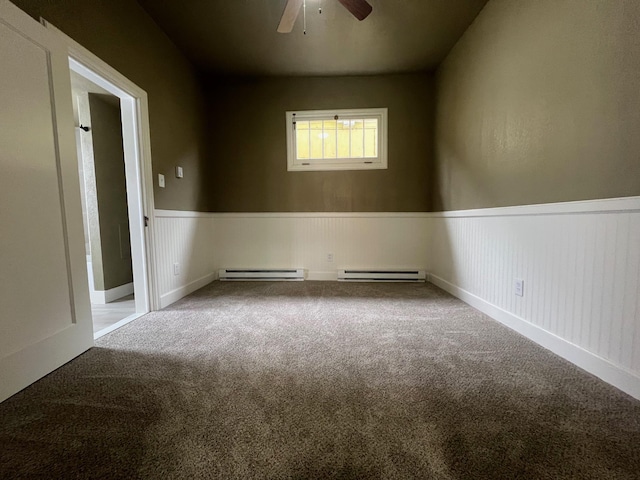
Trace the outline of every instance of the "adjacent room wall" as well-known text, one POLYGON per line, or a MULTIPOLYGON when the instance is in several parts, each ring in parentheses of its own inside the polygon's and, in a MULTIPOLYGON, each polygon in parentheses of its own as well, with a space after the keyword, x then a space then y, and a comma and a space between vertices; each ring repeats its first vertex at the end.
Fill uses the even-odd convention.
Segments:
POLYGON ((16 5, 36 19, 43 17, 85 47, 146 91, 148 95, 154 180, 155 208, 182 210, 206 210, 207 204, 205 189, 209 185, 203 185, 207 178, 203 152, 204 115, 203 98, 195 71, 192 66, 135 0, 102 0, 94 1, 68 0, 57 2, 46 2, 39 0, 12 0, 16 5), (158 173, 165 173, 167 186, 163 189, 158 188, 156 179, 158 173), (176 165, 184 167, 184 178, 178 180, 173 173, 176 165))
POLYGON ((640 84, 637 77, 640 67, 640 3, 636 0, 545 0, 527 1, 491 0, 439 68, 437 77, 436 152, 437 188, 433 190, 435 211, 569 201, 640 195, 640 84))
MULTIPOLYGON (((76 127, 76 142, 77 148, 82 209, 83 213, 83 225, 85 236, 85 250, 88 256, 87 264, 89 279, 89 288, 93 303, 98 303, 94 291, 105 291, 102 259, 102 251, 98 205, 96 173, 94 162, 93 130, 89 128, 88 132, 76 127)), ((92 122, 89 100, 89 94, 83 87, 72 90, 75 120, 77 125, 90 126, 92 122)))
POLYGON ((213 172, 208 180, 211 210, 218 212, 424 212, 430 209, 430 189, 432 161, 434 88, 432 75, 427 74, 350 77, 231 78, 224 81, 212 78, 207 85, 209 120, 209 154, 213 172), (285 111, 302 110, 356 108, 368 108, 388 107, 388 170, 320 172, 287 172, 285 111))
MULTIPOLYGON (((88 93, 91 117, 91 130, 93 142, 93 150, 100 235, 99 239, 102 261, 103 281, 102 290, 107 290, 133 282, 133 277, 127 199, 122 129, 119 99, 112 96, 88 93)), ((96 288, 100 289, 97 283, 96 288)))

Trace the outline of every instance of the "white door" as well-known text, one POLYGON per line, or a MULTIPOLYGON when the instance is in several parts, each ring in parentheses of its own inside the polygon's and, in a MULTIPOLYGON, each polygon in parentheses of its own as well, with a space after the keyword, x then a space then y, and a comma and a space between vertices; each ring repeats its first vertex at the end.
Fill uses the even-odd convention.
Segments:
POLYGON ((0 0, 0 312, 0 402, 87 350, 93 345, 92 325, 85 265, 81 210, 67 50, 55 35, 6 0, 0 0))

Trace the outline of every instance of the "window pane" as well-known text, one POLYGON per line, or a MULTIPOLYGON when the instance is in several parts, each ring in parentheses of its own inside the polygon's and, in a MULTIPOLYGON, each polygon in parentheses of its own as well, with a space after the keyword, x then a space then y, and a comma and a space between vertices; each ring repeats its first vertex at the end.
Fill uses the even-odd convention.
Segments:
POLYGON ((351 128, 351 158, 360 158, 364 157, 364 120, 353 120, 351 128))
POLYGON ((350 158, 350 130, 347 128, 338 128, 337 137, 337 154, 338 158, 350 158))
POLYGON ((377 128, 365 128, 365 157, 370 158, 377 158, 377 128))
POLYGON ((315 159, 323 159, 323 120, 318 121, 310 121, 310 158, 315 159))
POLYGON ((337 154, 336 136, 337 138, 336 129, 337 125, 335 120, 328 121, 323 121, 324 158, 336 158, 337 154))
POLYGON ((303 128, 301 128, 301 121, 296 126, 296 159, 309 159, 309 137, 308 122, 304 122, 305 124, 303 128))

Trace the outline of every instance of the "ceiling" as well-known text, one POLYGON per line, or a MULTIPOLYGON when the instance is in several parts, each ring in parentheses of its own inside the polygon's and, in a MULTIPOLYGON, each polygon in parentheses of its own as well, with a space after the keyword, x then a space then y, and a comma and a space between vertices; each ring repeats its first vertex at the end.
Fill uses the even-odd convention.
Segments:
POLYGON ((362 22, 357 21, 337 0, 307 0, 307 34, 303 35, 302 9, 292 33, 282 34, 275 32, 287 0, 137 0, 191 61, 202 71, 230 75, 344 75, 398 73, 432 70, 436 68, 477 15, 488 0, 368 0, 373 7, 371 15, 362 22), (322 4, 322 14, 317 13, 322 4))

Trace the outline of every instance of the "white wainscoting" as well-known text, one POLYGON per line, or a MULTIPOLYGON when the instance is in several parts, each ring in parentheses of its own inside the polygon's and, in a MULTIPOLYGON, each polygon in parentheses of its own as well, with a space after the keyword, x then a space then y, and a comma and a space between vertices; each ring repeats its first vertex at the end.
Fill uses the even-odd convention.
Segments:
POLYGON ((215 214, 214 245, 216 262, 220 268, 249 267, 272 268, 282 267, 306 269, 308 280, 337 280, 337 270, 341 268, 373 267, 378 268, 426 268, 429 248, 428 214, 417 213, 239 213, 235 214, 215 214), (331 253, 332 261, 327 258, 331 253))
POLYGON ((464 300, 473 306, 635 397, 640 397, 640 196, 631 198, 452 212, 433 214, 430 220, 431 244, 429 269, 432 282, 464 300), (515 278, 524 280, 524 297, 515 296, 515 278))
POLYGON ((309 280, 336 280, 339 268, 421 268, 430 272, 430 280, 483 312, 635 397, 640 397, 640 197, 630 198, 438 213, 207 213, 156 211, 157 267, 161 307, 168 305, 215 279, 218 268, 249 267, 269 268, 282 267, 307 269, 309 280), (524 297, 515 296, 515 278, 524 280, 524 297), (173 265, 180 262, 180 276, 173 275, 173 265))
POLYGON ((159 210, 155 210, 156 271, 159 296, 161 309, 216 279, 217 268, 214 259, 215 251, 213 247, 214 229, 214 218, 212 214, 205 213, 159 210), (179 263, 179 275, 174 274, 174 263, 179 263))

